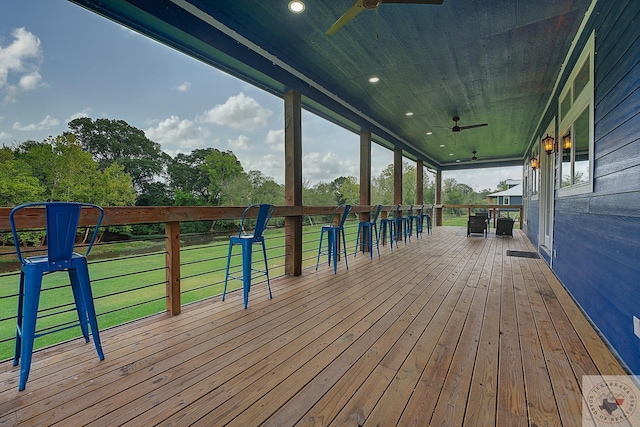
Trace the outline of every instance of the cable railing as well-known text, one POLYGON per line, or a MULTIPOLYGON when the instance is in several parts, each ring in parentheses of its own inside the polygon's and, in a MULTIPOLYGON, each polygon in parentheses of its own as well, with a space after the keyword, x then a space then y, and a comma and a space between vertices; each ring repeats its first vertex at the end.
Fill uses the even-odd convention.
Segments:
MULTIPOLYGON (((200 233, 196 236, 179 234, 180 223, 206 219, 240 219, 243 208, 145 208, 105 208, 106 215, 102 225, 125 225, 164 222, 167 231, 165 236, 151 236, 125 241, 117 240, 95 244, 89 256, 89 266, 93 295, 100 328, 104 329, 165 311, 176 315, 181 306, 221 294, 224 284, 227 261, 229 235, 234 233, 200 233), (180 301, 177 309, 170 302, 176 298, 180 301), (177 257, 179 264, 171 264, 177 257), (176 211, 167 215, 166 210, 176 211)), ((43 279, 38 320, 38 334, 60 329, 35 341, 36 349, 80 337, 76 310, 67 274, 47 274, 43 279)), ((0 246, 0 267, 14 270, 0 274, 0 360, 13 357, 18 293, 19 273, 13 246, 0 246)), ((279 207, 274 216, 288 217, 303 216, 308 224, 303 226, 300 258, 301 268, 315 267, 321 228, 336 207, 279 207)), ((285 228, 270 227, 264 233, 271 279, 287 274, 287 253, 292 250, 285 228)), ((344 225, 348 256, 354 252, 359 212, 368 212, 369 206, 357 206, 344 225)), ((32 217, 22 228, 43 231, 44 220, 32 217)), ((236 246, 230 261, 230 269, 239 268, 242 262, 241 251, 236 246)), ((8 208, 0 208, 0 233, 8 230, 8 208)), ((227 292, 242 288, 242 281, 229 279, 227 292)), ((45 253, 44 247, 27 248, 26 257, 45 253)), ((262 262, 262 249, 255 245, 254 262, 262 262)), ((266 280, 265 276, 256 276, 254 284, 266 280)))

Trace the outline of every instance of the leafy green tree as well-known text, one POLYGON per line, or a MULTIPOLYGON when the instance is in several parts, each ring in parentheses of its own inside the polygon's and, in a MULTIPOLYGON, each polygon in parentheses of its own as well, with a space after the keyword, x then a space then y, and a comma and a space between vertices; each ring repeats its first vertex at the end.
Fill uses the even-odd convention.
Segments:
POLYGON ((44 189, 37 178, 33 176, 30 165, 25 161, 16 159, 12 150, 8 147, 3 146, 0 150, 0 206, 11 207, 27 202, 40 200, 43 197, 44 189))
POLYGON ((167 183, 158 181, 146 184, 141 194, 137 197, 136 205, 141 206, 170 206, 175 204, 167 183))
POLYGON ((190 199, 199 204, 204 204, 210 200, 209 188, 210 180, 208 173, 204 173, 202 169, 206 156, 215 150, 212 147, 205 149, 197 149, 188 154, 179 153, 168 165, 169 185, 170 190, 175 193, 176 205, 183 206, 183 201, 186 200, 186 194, 190 194, 190 199))
POLYGON ((59 136, 47 138, 44 142, 29 141, 17 147, 15 154, 17 161, 25 162, 24 170, 33 171, 34 178, 38 180, 44 190, 41 195, 41 199, 52 201, 72 201, 94 203, 102 205, 130 205, 134 203, 136 195, 132 185, 130 176, 124 171, 122 166, 115 164, 106 168, 104 172, 100 171, 97 163, 89 152, 83 150, 72 134, 66 133, 59 136))
POLYGON ((242 176, 244 172, 242 165, 235 155, 230 151, 223 152, 215 149, 207 155, 201 169, 209 176, 209 185, 208 187, 211 203, 217 206, 224 205, 225 201, 223 195, 228 185, 237 178, 242 176))
POLYGON ((394 177, 394 167, 393 163, 387 166, 378 176, 372 179, 372 203, 375 204, 391 205, 394 201, 393 193, 394 189, 394 185, 393 181, 394 177))
POLYGON ((313 206, 328 206, 336 204, 336 200, 333 186, 331 183, 319 182, 312 186, 307 181, 303 185, 303 204, 313 206))
POLYGON ((168 166, 168 173, 170 180, 170 187, 175 193, 176 204, 189 203, 200 205, 212 205, 219 206, 230 202, 228 186, 244 175, 244 171, 236 156, 230 151, 223 152, 213 148, 198 149, 188 154, 178 154, 168 166))
POLYGON ((250 181, 252 190, 251 203, 267 203, 275 205, 284 205, 284 187, 273 180, 273 178, 265 175, 260 171, 255 170, 251 170, 247 175, 249 181, 250 181))
POLYGON ((72 120, 68 125, 71 133, 81 145, 83 149, 91 153, 103 171, 113 163, 120 164, 131 177, 135 189, 140 193, 159 176, 163 176, 166 165, 170 158, 166 153, 162 152, 160 144, 154 142, 147 138, 142 130, 135 128, 123 120, 99 119, 94 120, 86 117, 72 120))
POLYGON ((344 179, 338 188, 339 200, 343 203, 354 205, 358 205, 360 201, 360 187, 355 176, 349 176, 344 179))

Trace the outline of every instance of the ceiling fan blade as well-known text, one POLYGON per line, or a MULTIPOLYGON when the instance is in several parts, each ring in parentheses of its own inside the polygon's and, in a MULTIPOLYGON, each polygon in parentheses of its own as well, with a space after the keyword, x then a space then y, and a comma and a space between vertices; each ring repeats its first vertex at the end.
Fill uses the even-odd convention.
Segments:
POLYGON ((356 16, 365 9, 364 4, 363 6, 364 0, 357 0, 325 33, 327 35, 333 35, 356 16))
POLYGON ((381 3, 385 3, 406 4, 435 4, 439 5, 443 3, 444 0, 381 0, 381 3))
POLYGON ((477 124, 465 126, 460 126, 459 129, 462 130, 470 129, 474 128, 483 127, 489 125, 486 123, 482 123, 484 124, 477 124))

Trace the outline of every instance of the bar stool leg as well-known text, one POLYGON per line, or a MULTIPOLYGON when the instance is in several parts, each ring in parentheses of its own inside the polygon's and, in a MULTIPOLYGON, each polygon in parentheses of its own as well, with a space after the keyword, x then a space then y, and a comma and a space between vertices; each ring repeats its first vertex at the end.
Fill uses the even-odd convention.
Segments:
MULTIPOLYGON (((82 297, 84 298, 84 308, 83 308, 85 315, 88 319, 88 322, 91 328, 91 333, 93 337, 94 344, 100 360, 104 360, 104 356, 99 335, 99 331, 92 293, 87 265, 80 265, 76 270, 80 287, 82 297)), ((86 326, 86 319, 85 321, 85 328, 86 326)))
POLYGON ((32 275, 28 270, 25 274, 25 293, 23 303, 23 320, 20 332, 21 336, 21 351, 20 370, 19 391, 24 390, 29 376, 36 326, 37 313, 42 281, 42 276, 39 271, 32 275))

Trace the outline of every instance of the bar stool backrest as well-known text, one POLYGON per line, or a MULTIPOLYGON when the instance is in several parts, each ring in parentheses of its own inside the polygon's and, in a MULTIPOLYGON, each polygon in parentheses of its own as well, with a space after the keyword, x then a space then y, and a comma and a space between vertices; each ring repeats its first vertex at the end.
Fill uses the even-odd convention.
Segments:
POLYGON ((369 222, 374 223, 376 223, 382 209, 382 205, 380 204, 379 204, 376 206, 371 208, 370 212, 369 213, 369 222), (372 211, 373 213, 373 217, 371 217, 372 211))
POLYGON ((258 213, 256 219, 255 227, 253 233, 253 239, 260 239, 275 209, 275 206, 268 204, 254 204, 247 207, 243 213, 239 235, 240 238, 245 229, 245 221, 247 214, 256 209, 258 209, 258 213))
MULTIPOLYGON (((340 228, 343 228, 345 222, 351 210, 352 206, 347 204, 346 205, 342 205, 344 209, 343 209, 339 225, 340 228)), ((340 206, 339 205, 335 212, 335 215, 339 213, 340 206)))
POLYGON ((104 215, 103 209, 99 206, 91 204, 67 202, 37 202, 20 205, 11 210, 9 215, 11 228, 17 255, 20 262, 24 263, 14 216, 17 212, 28 207, 45 206, 47 254, 49 266, 52 270, 68 268, 71 264, 80 215, 82 207, 88 207, 99 211, 99 217, 95 225, 94 231, 84 256, 88 255, 95 241, 99 227, 104 215))

